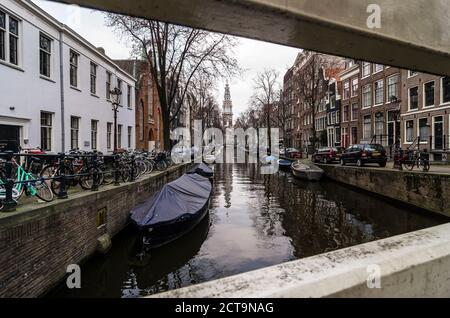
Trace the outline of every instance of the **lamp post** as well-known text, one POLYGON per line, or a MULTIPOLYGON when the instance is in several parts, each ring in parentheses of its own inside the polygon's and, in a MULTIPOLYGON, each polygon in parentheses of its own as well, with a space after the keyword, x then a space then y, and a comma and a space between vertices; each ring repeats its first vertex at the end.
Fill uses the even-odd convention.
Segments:
POLYGON ((120 96, 122 93, 120 89, 116 87, 114 90, 111 90, 110 93, 112 101, 112 109, 114 113, 114 153, 118 152, 117 151, 117 117, 118 109, 120 105, 120 96))

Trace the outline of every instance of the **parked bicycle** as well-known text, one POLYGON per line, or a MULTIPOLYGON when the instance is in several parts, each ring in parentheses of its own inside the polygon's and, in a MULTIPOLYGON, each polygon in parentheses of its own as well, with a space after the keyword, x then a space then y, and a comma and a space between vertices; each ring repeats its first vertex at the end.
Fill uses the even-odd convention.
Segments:
POLYGON ((424 172, 428 172, 430 169, 429 155, 426 151, 422 152, 417 150, 410 150, 404 151, 400 149, 395 152, 394 158, 394 168, 401 170, 404 168, 412 172, 416 166, 420 171, 424 172))

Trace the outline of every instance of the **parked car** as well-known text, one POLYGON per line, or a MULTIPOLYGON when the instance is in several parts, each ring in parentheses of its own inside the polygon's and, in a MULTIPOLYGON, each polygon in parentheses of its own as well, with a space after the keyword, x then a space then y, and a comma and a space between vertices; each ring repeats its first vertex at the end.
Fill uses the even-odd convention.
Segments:
POLYGON ((317 163, 322 163, 327 164, 336 162, 340 162, 341 157, 342 153, 342 148, 340 147, 325 147, 327 148, 322 148, 317 150, 312 156, 311 158, 312 162, 317 163))
POLYGON ((286 157, 290 159, 300 159, 302 158, 302 154, 298 149, 294 148, 288 148, 284 149, 280 149, 280 155, 286 157))
POLYGON ((386 151, 382 145, 378 144, 359 144, 351 146, 342 153, 340 161, 341 165, 345 165, 349 163, 356 163, 357 167, 361 167, 368 163, 377 163, 381 167, 385 167, 387 162, 386 151))

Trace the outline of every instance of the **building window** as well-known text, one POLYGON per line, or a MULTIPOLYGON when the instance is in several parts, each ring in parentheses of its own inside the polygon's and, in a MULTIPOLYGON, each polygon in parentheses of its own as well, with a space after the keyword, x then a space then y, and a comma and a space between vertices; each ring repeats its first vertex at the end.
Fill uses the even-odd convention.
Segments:
POLYGON ((51 57, 51 39, 41 34, 40 35, 40 74, 47 77, 50 77, 51 57))
POLYGON ((390 101, 392 97, 394 97, 398 98, 398 87, 399 75, 397 74, 393 76, 392 76, 387 79, 388 85, 388 95, 387 97, 390 101))
POLYGON ((345 122, 349 121, 349 106, 347 105, 343 107, 343 120, 341 121, 345 122))
POLYGON ((111 96, 111 76, 112 76, 110 72, 106 71, 106 99, 109 100, 110 100, 111 96))
POLYGON ((113 124, 108 122, 107 125, 107 149, 111 149, 112 132, 112 128, 113 124))
POLYGON ((10 63, 17 65, 18 65, 18 53, 19 31, 19 21, 15 19, 10 16, 9 19, 9 51, 10 63))
POLYGON ((410 121, 406 121, 406 142, 410 143, 414 141, 414 121, 412 120, 408 120, 410 121))
POLYGON ((447 76, 442 79, 442 101, 443 103, 447 103, 450 102, 450 77, 447 76))
POLYGON ((372 98, 371 85, 367 85, 363 87, 363 102, 362 106, 363 108, 367 108, 371 106, 372 104, 372 98))
POLYGON ((428 120, 427 118, 423 118, 419 119, 419 130, 420 142, 427 142, 429 137, 428 120))
POLYGON ((353 97, 358 96, 359 86, 359 80, 360 79, 356 78, 352 80, 352 94, 351 96, 353 97))
POLYGON ((374 73, 381 72, 383 69, 383 65, 381 64, 374 64, 374 73))
POLYGON ((418 87, 414 87, 409 89, 409 95, 408 93, 409 99, 409 110, 414 110, 418 109, 418 87))
POLYGON ((130 85, 127 85, 127 107, 131 109, 132 108, 131 99, 131 93, 132 89, 130 85))
POLYGON ((0 60, 5 60, 6 45, 5 41, 6 27, 6 17, 5 13, 0 11, 0 60))
POLYGON ((356 121, 358 118, 358 104, 354 103, 353 105, 352 103, 351 119, 352 121, 356 121))
POLYGON ((363 138, 366 140, 370 139, 372 137, 371 134, 371 115, 369 115, 364 117, 363 126, 363 138))
POLYGON ((144 139, 145 120, 144 113, 144 103, 142 99, 140 103, 141 104, 140 108, 138 112, 139 118, 139 122, 138 122, 140 126, 139 133, 140 131, 140 140, 143 141, 144 139))
POLYGON ((78 78, 77 74, 78 70, 78 61, 79 55, 73 51, 71 49, 70 51, 70 85, 74 87, 77 87, 78 85, 78 78))
MULTIPOLYGON (((122 91, 122 80, 118 79, 117 80, 117 87, 120 91, 121 93, 122 91)), ((120 94, 119 97, 119 106, 122 106, 122 95, 124 94, 120 94)))
POLYGON ((435 94, 435 82, 433 81, 424 84, 424 105, 425 107, 429 107, 434 106, 435 94))
POLYGON ((418 72, 409 70, 408 73, 408 77, 412 77, 418 74, 418 72))
POLYGON ((358 134, 357 132, 358 128, 356 127, 352 127, 351 130, 351 144, 356 144, 358 141, 358 134))
POLYGON ((378 105, 383 104, 384 98, 384 81, 382 80, 380 80, 374 83, 374 91, 375 105, 378 105))
POLYGON ((90 90, 91 94, 96 94, 96 79, 97 69, 97 65, 92 62, 90 64, 90 90))
POLYGON ((375 116, 375 135, 378 136, 383 136, 384 134, 384 117, 382 113, 377 113, 375 116))
POLYGON ((121 143, 122 137, 122 125, 118 125, 117 132, 117 147, 120 148, 122 147, 121 143))
POLYGON ((97 135, 98 121, 96 120, 91 120, 91 146, 92 150, 97 150, 97 135))
POLYGON ((50 113, 45 112, 41 112, 40 121, 41 119, 41 149, 45 151, 51 151, 52 149, 52 114, 50 113))
POLYGON ((371 63, 365 62, 363 62, 362 71, 362 76, 364 77, 368 77, 371 73, 371 63))
POLYGON ((127 138, 128 142, 128 146, 129 150, 131 148, 132 140, 132 127, 130 126, 128 126, 128 134, 127 138))
POLYGON ((344 99, 348 99, 350 96, 350 84, 348 81, 344 83, 344 88, 343 97, 344 99))
POLYGON ((79 120, 81 120, 77 117, 71 116, 71 149, 78 149, 79 147, 79 120))

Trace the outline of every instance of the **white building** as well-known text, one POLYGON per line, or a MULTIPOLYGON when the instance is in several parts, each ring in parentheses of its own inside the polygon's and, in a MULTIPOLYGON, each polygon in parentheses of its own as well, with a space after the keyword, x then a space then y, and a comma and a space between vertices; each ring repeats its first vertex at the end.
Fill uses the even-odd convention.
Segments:
POLYGON ((122 92, 118 116, 118 148, 135 149, 135 79, 122 70, 107 56, 101 48, 97 48, 68 27, 62 24, 31 2, 22 0, 0 0, 0 140, 16 140, 23 149, 39 147, 52 152, 67 151, 74 148, 85 150, 96 149, 106 153, 114 149, 114 115, 109 90, 119 86, 122 92))

